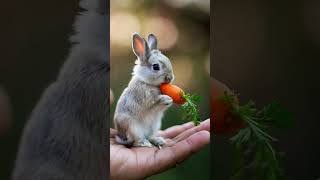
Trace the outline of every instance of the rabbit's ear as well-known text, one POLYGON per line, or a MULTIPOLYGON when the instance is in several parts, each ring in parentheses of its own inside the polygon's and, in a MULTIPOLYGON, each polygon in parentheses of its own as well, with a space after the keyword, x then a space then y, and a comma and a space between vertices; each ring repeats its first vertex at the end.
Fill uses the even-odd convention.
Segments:
POLYGON ((147 43, 139 34, 135 33, 133 35, 132 47, 133 51, 135 54, 142 62, 147 60, 147 56, 148 56, 150 49, 149 51, 149 47, 147 43))
POLYGON ((157 39, 155 35, 153 34, 149 34, 148 37, 148 44, 151 50, 157 49, 157 39))

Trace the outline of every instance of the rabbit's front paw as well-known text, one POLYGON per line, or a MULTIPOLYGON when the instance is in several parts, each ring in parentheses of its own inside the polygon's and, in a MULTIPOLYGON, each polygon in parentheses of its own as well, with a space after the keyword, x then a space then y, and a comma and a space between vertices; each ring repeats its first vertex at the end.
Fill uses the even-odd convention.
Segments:
POLYGON ((154 145, 158 147, 161 146, 162 146, 166 144, 166 140, 164 138, 160 137, 152 137, 148 140, 154 145))
POLYGON ((146 139, 141 139, 139 140, 134 142, 133 146, 140 147, 153 147, 151 143, 146 139))
POLYGON ((173 101, 172 98, 167 95, 160 95, 159 98, 160 104, 168 106, 172 105, 173 101))

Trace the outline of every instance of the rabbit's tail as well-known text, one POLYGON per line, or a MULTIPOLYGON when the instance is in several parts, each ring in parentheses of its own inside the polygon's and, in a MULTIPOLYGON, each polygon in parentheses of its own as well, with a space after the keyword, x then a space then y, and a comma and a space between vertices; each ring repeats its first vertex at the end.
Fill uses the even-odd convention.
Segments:
POLYGON ((133 138, 129 135, 121 134, 117 134, 115 137, 116 142, 122 145, 128 146, 132 146, 133 142, 133 138))

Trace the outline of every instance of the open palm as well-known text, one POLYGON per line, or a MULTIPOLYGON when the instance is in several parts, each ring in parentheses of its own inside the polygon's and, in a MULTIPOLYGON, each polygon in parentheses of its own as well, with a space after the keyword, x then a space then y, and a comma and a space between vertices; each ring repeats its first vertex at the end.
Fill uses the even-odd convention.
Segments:
POLYGON ((117 130, 110 129, 110 171, 111 179, 123 180, 132 179, 141 179, 164 171, 175 166, 194 153, 200 150, 204 146, 210 142, 210 121, 206 120, 196 127, 191 123, 175 126, 159 132, 159 135, 167 139, 167 145, 161 149, 155 147, 151 148, 143 147, 136 147, 128 148, 122 145, 116 144, 114 138, 117 130))

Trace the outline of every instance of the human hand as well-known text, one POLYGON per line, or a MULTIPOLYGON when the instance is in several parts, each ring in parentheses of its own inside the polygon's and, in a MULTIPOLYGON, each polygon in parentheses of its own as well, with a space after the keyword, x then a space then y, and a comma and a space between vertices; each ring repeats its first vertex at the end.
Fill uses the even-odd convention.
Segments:
POLYGON ((167 139, 167 145, 161 149, 154 147, 150 148, 142 147, 136 147, 128 148, 122 145, 116 144, 114 138, 116 134, 116 130, 110 128, 110 175, 111 179, 123 180, 132 179, 142 179, 155 174, 162 172, 179 164, 184 160, 199 150, 210 142, 210 120, 207 120, 196 126, 191 122, 181 125, 171 127, 163 131, 159 131, 159 135, 167 139))

